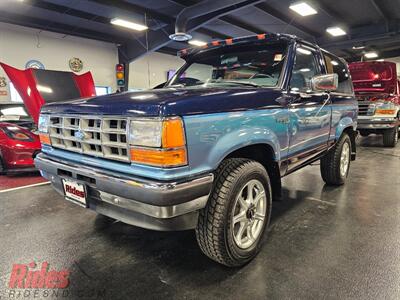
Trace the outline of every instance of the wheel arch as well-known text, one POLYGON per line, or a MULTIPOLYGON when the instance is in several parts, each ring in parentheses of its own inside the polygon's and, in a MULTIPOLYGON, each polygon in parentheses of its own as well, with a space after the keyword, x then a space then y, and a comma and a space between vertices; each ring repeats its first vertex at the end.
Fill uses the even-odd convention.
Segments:
POLYGON ((351 159, 353 162, 356 158, 357 147, 356 146, 356 138, 358 134, 358 132, 352 128, 354 127, 352 126, 348 126, 343 129, 341 136, 345 133, 349 135, 351 143, 351 159))
POLYGON ((273 199, 278 199, 281 195, 281 188, 282 186, 281 181, 280 166, 278 161, 276 160, 274 148, 270 145, 265 143, 258 143, 256 144, 248 145, 234 150, 229 153, 224 157, 222 161, 229 158, 245 158, 254 160, 262 164, 267 171, 270 178, 272 191, 273 199))

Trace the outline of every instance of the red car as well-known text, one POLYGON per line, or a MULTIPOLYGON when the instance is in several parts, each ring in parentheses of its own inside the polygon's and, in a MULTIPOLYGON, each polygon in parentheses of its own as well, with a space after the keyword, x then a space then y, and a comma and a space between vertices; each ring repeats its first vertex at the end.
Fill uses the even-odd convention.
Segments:
POLYGON ((32 132, 36 128, 42 104, 78 98, 96 96, 94 82, 91 73, 87 72, 81 75, 77 75, 71 72, 31 69, 23 70, 19 70, 3 63, 0 63, 21 97, 24 103, 0 104, 0 173, 22 170, 26 171, 35 170, 33 158, 40 152, 41 146, 38 136, 32 132))
POLYGON ((38 136, 31 131, 34 127, 34 123, 29 117, 22 104, 0 104, 0 121, 6 121, 4 122, 0 122, 0 174, 2 173, 20 171, 35 171, 33 159, 40 151, 41 146, 38 136))

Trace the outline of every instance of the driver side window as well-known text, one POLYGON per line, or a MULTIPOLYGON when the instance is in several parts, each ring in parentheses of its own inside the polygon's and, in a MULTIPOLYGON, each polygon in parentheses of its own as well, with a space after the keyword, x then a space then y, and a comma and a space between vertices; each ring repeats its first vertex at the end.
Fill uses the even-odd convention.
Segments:
POLYGON ((290 83, 290 87, 292 91, 307 92, 311 91, 311 78, 317 75, 321 74, 320 70, 318 66, 314 52, 308 48, 300 46, 296 50, 296 55, 295 64, 293 68, 290 83))

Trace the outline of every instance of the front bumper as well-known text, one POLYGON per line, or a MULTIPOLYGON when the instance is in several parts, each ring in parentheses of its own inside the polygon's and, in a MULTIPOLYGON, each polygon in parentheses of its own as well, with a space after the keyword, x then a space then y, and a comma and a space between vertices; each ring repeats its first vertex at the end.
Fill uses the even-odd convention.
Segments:
POLYGON ((370 118, 366 119, 362 118, 358 118, 357 125, 358 123, 357 128, 358 130, 363 129, 388 129, 393 128, 397 125, 399 125, 399 123, 398 119, 391 117, 393 118, 370 118))
POLYGON ((41 172, 44 177, 48 179, 59 193, 64 195, 62 178, 72 179, 86 185, 88 206, 97 212, 133 225, 154 230, 182 230, 194 228, 197 223, 198 211, 205 207, 213 185, 213 174, 207 174, 203 176, 184 181, 172 182, 161 182, 137 177, 133 177, 104 170, 75 164, 71 162, 57 159, 41 153, 35 159, 36 166, 41 172))

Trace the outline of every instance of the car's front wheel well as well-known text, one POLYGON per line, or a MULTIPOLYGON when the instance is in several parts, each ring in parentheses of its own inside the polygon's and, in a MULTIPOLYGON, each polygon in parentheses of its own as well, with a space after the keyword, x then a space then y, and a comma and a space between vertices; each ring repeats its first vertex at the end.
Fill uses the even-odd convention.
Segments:
POLYGON ((358 133, 351 127, 348 127, 344 129, 342 134, 343 136, 343 133, 347 133, 349 135, 351 143, 351 160, 354 161, 356 157, 356 138, 358 133))
POLYGON ((267 171, 271 181, 272 191, 274 201, 281 196, 281 179, 279 163, 275 160, 275 156, 273 148, 269 145, 265 144, 257 144, 243 147, 234 151, 227 156, 226 156, 224 160, 230 158, 245 158, 253 160, 258 162, 264 166, 267 171))

